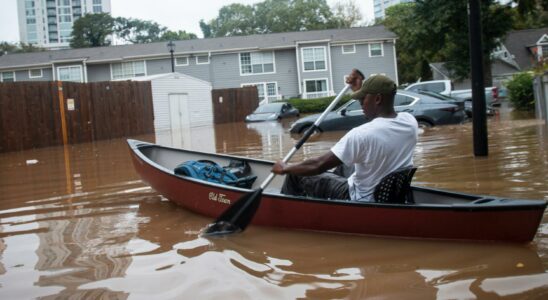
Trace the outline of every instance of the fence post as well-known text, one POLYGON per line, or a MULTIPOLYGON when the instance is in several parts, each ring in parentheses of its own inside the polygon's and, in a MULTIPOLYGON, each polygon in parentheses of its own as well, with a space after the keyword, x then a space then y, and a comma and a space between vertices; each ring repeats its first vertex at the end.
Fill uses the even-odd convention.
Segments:
POLYGON ((540 76, 540 83, 542 94, 542 99, 539 99, 542 103, 541 107, 545 107, 542 113, 544 116, 544 124, 548 125, 548 71, 540 76))
POLYGON ((57 81, 57 85, 59 102, 60 111, 61 125, 63 144, 66 145, 68 144, 68 140, 67 129, 65 111, 65 105, 63 89, 63 85, 62 81, 57 81))

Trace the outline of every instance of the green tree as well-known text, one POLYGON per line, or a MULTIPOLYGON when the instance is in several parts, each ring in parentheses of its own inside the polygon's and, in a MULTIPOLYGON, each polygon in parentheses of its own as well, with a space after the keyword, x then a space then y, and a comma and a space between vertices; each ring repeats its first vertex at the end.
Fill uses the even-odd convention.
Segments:
POLYGON ((195 39, 197 38, 196 34, 185 32, 187 31, 181 30, 176 31, 166 30, 168 31, 164 32, 160 38, 161 41, 178 40, 184 40, 195 39))
POLYGON ((195 39, 197 38, 196 34, 184 31, 185 30, 172 31, 156 22, 144 20, 119 17, 115 19, 114 28, 115 34, 121 39, 127 42, 135 44, 147 43, 171 40, 182 40, 195 39))
POLYGON ((258 3, 254 7, 254 17, 257 19, 256 26, 257 24, 256 33, 269 33, 289 31, 297 31, 296 26, 296 21, 292 15, 291 6, 293 1, 289 0, 268 0, 258 3))
POLYGON ((108 38, 113 32, 114 20, 108 13, 97 13, 95 14, 87 14, 75 21, 73 25, 72 38, 70 44, 72 48, 96 47, 103 46, 108 46, 111 42, 108 38))
POLYGON ((7 54, 14 53, 15 53, 17 49, 17 45, 3 41, 4 42, 0 42, 0 56, 7 54))
POLYGON ((336 28, 337 24, 330 9, 325 0, 266 0, 253 5, 231 4, 221 8, 218 17, 207 22, 200 20, 200 26, 204 37, 216 37, 270 33, 279 32, 313 30, 318 29, 336 28))
POLYGON ((429 66, 429 61, 435 61, 436 55, 427 47, 423 47, 418 38, 419 32, 423 29, 417 24, 415 10, 416 4, 412 2, 395 5, 390 7, 386 11, 386 16, 382 23, 389 29, 395 33, 398 37, 396 45, 398 70, 398 77, 401 82, 414 82, 419 79, 426 80, 430 79, 432 75, 429 66))
POLYGON ((156 42, 161 40, 161 36, 169 30, 165 27, 155 22, 151 21, 137 19, 131 18, 117 17, 115 20, 115 31, 118 37, 127 42, 135 44, 156 42))
MULTIPOLYGON (((297 31, 318 30, 323 29, 336 28, 336 24, 333 19, 333 14, 325 0, 293 0, 290 9, 290 18, 292 27, 289 28, 290 31, 297 31)), ((287 29, 282 31, 288 31, 287 29)))
POLYGON ((334 20, 336 23, 338 28, 348 28, 358 26, 363 19, 362 14, 355 0, 347 0, 344 2, 340 1, 335 4, 333 8, 334 14, 334 20))
MULTIPOLYGON (((236 3, 221 7, 217 18, 212 20, 207 23, 207 27, 209 31, 209 36, 206 36, 206 32, 203 32, 205 38, 211 36, 217 37, 230 36, 249 35, 255 33, 253 11, 253 7, 249 5, 237 4, 236 3)), ((201 24, 203 31, 204 27, 201 24)))
POLYGON ((211 26, 202 19, 199 21, 199 25, 204 37, 204 38, 208 38, 213 37, 213 35, 211 26))
MULTIPOLYGON (((387 27, 397 34, 399 38, 397 43, 399 67, 402 71, 404 80, 411 81, 420 77, 425 78, 426 72, 425 63, 430 62, 442 61, 456 79, 463 79, 469 77, 470 72, 469 43, 467 1, 423 0, 418 0, 414 3, 401 4, 388 9, 386 18, 383 22, 387 27)), ((494 0, 481 0, 482 26, 482 45, 484 59, 485 83, 491 86, 490 54, 497 46, 499 41, 512 28, 511 7, 500 4, 494 0)))
POLYGON ((507 83, 508 95, 510 101, 517 110, 521 110, 528 111, 534 110, 534 104, 535 104, 533 88, 533 75, 527 72, 523 72, 514 75, 512 79, 507 83))
POLYGON ((44 51, 46 50, 33 44, 21 43, 11 43, 3 41, 1 42, 0 43, 0 56, 2 56, 6 54, 16 53, 37 52, 44 51))
POLYGON ((548 27, 548 1, 536 0, 519 0, 513 1, 518 5, 512 9, 512 13, 513 29, 519 30, 526 29, 548 27))

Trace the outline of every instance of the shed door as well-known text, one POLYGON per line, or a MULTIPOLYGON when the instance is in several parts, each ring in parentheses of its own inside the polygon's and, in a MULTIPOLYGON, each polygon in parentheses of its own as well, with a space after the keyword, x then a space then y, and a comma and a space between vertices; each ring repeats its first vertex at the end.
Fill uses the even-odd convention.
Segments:
POLYGON ((188 94, 169 94, 170 116, 171 127, 172 145, 175 147, 188 148, 191 146, 190 129, 190 119, 188 99, 188 94))

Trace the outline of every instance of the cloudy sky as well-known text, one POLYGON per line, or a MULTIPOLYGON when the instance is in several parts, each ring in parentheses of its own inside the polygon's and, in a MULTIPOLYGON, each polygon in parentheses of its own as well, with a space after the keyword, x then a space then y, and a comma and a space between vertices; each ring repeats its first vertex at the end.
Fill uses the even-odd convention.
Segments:
MULTIPOLYGON (((173 30, 185 30, 196 34, 202 38, 202 34, 199 25, 199 19, 209 20, 216 17, 220 8, 225 5, 235 3, 250 4, 260 2, 256 0, 198 0, 191 1, 169 0, 111 0, 112 10, 112 16, 118 16, 129 17, 154 21, 173 30)), ((0 41, 19 42, 16 0, 0 0, 2 4, 0 12, 0 41)), ((373 19, 373 0, 356 0, 360 8, 365 20, 369 21, 373 19)), ((328 4, 331 6, 342 0, 327 0, 328 4)))

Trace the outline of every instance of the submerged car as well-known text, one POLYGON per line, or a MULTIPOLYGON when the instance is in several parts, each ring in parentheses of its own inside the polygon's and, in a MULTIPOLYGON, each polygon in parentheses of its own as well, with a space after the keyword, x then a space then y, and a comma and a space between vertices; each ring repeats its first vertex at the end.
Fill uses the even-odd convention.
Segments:
MULTIPOLYGON (((465 118, 464 105, 464 100, 442 100, 423 94, 398 90, 394 100, 394 107, 397 112, 410 112, 417 120, 420 127, 431 127, 436 125, 455 124, 459 124, 463 122, 465 118)), ((352 100, 347 103, 335 111, 328 114, 319 127, 319 131, 342 130, 349 130, 367 122, 360 104, 358 100, 352 100)), ((290 129, 290 133, 302 133, 313 124, 320 114, 315 114, 300 119, 293 123, 290 129)))
POLYGON ((245 121, 249 122, 274 121, 289 117, 299 117, 299 110, 294 107, 288 103, 283 103, 269 103, 258 106, 253 113, 246 116, 245 121))
MULTIPOLYGON (((452 97, 429 91, 419 91, 420 94, 422 94, 430 96, 441 100, 448 101, 458 101, 461 99, 457 99, 452 97)), ((470 118, 472 117, 472 100, 470 99, 465 99, 464 102, 464 109, 467 117, 470 118)), ((487 105, 486 108, 486 115, 491 116, 495 114, 495 110, 494 109, 491 105, 487 105)))

